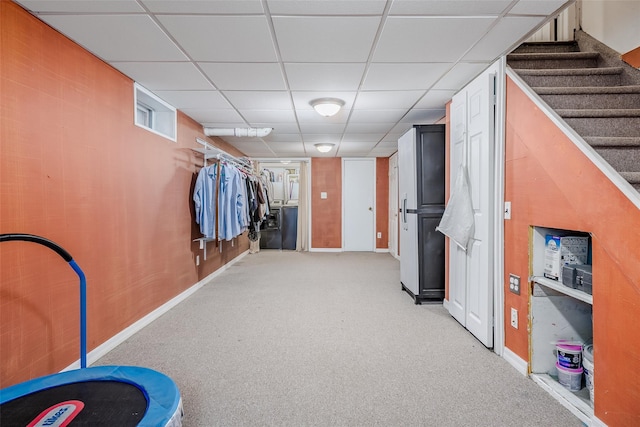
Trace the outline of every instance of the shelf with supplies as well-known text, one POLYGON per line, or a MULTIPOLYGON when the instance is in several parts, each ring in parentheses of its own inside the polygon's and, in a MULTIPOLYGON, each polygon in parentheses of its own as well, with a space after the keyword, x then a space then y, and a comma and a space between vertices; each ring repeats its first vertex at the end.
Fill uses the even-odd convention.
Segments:
MULTIPOLYGON (((583 289, 591 290, 591 281, 592 241, 589 232, 531 226, 530 231, 530 280, 532 287, 530 298, 530 366, 531 378, 587 425, 589 425, 594 415, 592 402, 589 391, 585 385, 585 373, 569 371, 563 365, 559 365, 560 361, 557 343, 564 341, 582 345, 593 344, 593 296, 583 289), (586 271, 590 273, 584 280, 589 286, 583 286, 582 276, 578 275, 576 280, 576 271, 586 271)), ((584 369, 581 365, 577 370, 584 369)))

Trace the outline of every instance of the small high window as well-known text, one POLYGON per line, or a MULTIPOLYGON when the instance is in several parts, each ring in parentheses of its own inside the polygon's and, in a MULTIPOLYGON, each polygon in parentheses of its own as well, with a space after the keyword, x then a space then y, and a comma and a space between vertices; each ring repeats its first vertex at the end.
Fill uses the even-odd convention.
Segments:
POLYGON ((177 118, 176 109, 140 85, 135 82, 134 87, 135 117, 135 124, 152 132, 167 138, 175 142, 176 138, 177 118))

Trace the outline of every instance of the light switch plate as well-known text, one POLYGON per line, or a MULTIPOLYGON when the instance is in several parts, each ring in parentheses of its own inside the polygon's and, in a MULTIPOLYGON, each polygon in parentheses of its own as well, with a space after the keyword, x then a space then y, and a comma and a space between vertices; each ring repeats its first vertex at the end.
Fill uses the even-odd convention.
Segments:
POLYGON ((320 194, 320 198, 323 199, 327 199, 327 192, 321 192, 320 194))
POLYGON ((511 202, 509 201, 505 201, 504 206, 504 219, 506 220, 511 219, 511 202))

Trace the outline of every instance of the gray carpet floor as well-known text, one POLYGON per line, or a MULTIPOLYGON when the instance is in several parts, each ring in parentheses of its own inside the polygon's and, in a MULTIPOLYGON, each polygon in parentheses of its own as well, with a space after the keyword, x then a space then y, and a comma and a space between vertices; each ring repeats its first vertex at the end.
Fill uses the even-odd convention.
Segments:
POLYGON ((399 262, 388 254, 360 253, 303 253, 265 250, 245 257, 180 304, 99 360, 97 364, 138 365, 154 369, 171 376, 180 388, 184 404, 183 426, 564 426, 582 426, 581 422, 538 386, 480 343, 451 317, 441 304, 415 305, 399 284, 399 262))

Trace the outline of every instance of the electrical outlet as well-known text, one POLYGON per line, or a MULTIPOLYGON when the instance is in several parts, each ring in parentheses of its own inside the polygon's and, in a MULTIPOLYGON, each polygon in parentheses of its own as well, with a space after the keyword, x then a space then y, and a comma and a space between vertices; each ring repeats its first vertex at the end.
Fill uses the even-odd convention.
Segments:
POLYGON ((515 308, 511 308, 511 325, 513 328, 518 329, 518 312, 515 308))
POLYGON ((377 237, 378 239, 382 238, 382 234, 381 232, 377 232, 377 237))
POLYGON ((520 278, 519 276, 513 274, 509 274, 509 290, 513 293, 520 295, 520 287, 521 283, 520 278))

